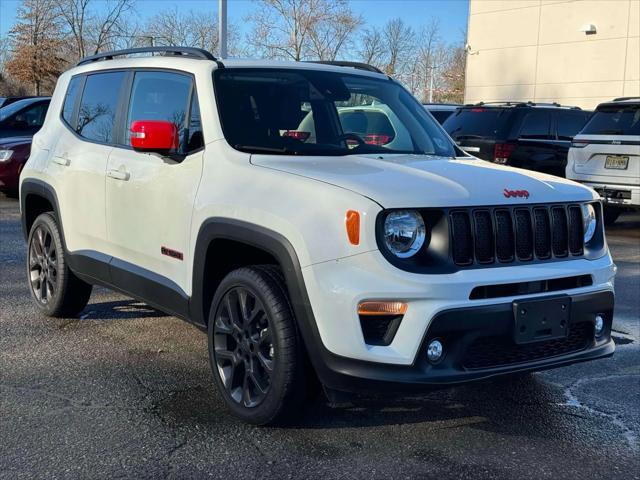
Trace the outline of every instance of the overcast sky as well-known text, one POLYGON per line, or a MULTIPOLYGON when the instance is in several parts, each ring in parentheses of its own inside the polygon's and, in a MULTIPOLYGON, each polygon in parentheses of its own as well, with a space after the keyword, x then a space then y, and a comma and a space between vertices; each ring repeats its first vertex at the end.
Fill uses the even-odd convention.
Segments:
MULTIPOLYGON (((368 25, 381 25, 390 19, 399 17, 412 26, 417 28, 427 23, 432 16, 440 19, 441 35, 447 43, 462 40, 462 33, 467 26, 468 0, 351 0, 350 4, 355 13, 361 13, 368 25)), ((163 9, 177 7, 184 10, 205 11, 209 9, 217 11, 218 0, 137 0, 136 10, 141 19, 146 18, 163 9)), ((0 0, 0 36, 5 36, 15 21, 17 9, 21 2, 14 0, 0 0)), ((228 7, 229 21, 234 23, 242 29, 244 17, 251 12, 253 2, 249 0, 228 0, 228 7)))

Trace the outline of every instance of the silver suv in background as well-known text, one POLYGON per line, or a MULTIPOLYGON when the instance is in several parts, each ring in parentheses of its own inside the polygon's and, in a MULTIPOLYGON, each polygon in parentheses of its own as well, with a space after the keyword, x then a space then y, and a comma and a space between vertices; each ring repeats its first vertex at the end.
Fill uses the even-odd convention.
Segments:
POLYGON ((568 157, 566 177, 583 183, 595 189, 604 200, 604 224, 613 224, 625 207, 640 208, 640 97, 623 97, 599 105, 591 118, 574 138, 568 157))

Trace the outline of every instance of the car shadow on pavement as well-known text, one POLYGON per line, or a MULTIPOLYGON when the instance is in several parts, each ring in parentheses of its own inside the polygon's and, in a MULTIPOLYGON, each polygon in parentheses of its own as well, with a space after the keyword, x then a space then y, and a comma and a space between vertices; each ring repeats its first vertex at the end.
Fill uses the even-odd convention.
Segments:
POLYGON ((349 405, 332 406, 325 401, 319 400, 316 404, 299 423, 299 427, 320 429, 347 426, 351 428, 399 424, 430 423, 439 428, 456 428, 461 422, 483 430, 499 431, 509 434, 519 434, 523 428, 529 431, 539 422, 548 422, 553 415, 550 405, 561 404, 564 399, 561 391, 533 375, 524 377, 435 390, 424 394, 416 395, 395 395, 355 396, 349 405))
POLYGON ((80 315, 78 320, 119 320, 168 317, 169 315, 159 311, 144 303, 133 299, 122 300, 103 302, 89 303, 80 315))

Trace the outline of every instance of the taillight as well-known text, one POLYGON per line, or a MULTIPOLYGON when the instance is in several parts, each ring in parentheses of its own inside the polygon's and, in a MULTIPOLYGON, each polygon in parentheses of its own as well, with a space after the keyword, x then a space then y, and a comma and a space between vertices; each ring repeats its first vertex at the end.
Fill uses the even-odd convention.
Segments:
POLYGON ((366 144, 375 145, 379 146, 387 144, 394 138, 390 135, 378 134, 368 134, 363 137, 363 139, 366 144))
POLYGON ((575 138, 572 142, 571 147, 576 148, 582 148, 586 147, 589 143, 589 141, 587 140, 575 140, 575 138))
POLYGON ((302 131, 294 131, 288 130, 290 131, 286 131, 281 135, 284 137, 294 138, 303 142, 307 140, 310 136, 310 132, 302 131))
POLYGON ((494 163, 502 164, 506 164, 509 158, 515 149, 517 144, 507 143, 496 143, 494 149, 494 163))

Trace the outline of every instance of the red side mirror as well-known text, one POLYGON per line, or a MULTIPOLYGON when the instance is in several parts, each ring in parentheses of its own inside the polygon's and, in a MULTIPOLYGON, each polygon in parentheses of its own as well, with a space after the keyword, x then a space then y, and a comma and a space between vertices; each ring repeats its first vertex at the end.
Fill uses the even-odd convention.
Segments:
POLYGON ((177 150, 179 146, 179 136, 178 129, 174 123, 166 121, 148 120, 139 120, 132 123, 130 129, 130 137, 131 145, 135 150, 167 152, 177 150))

